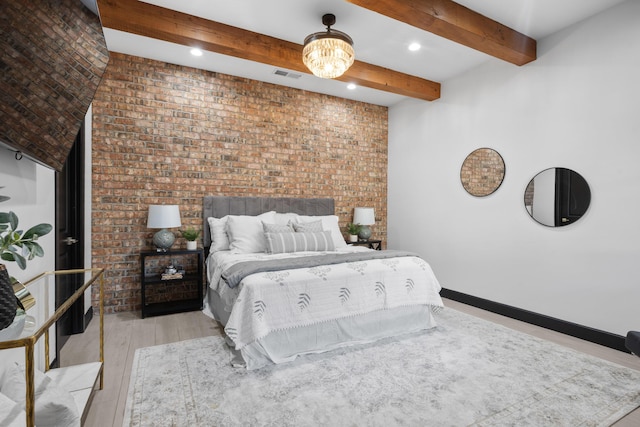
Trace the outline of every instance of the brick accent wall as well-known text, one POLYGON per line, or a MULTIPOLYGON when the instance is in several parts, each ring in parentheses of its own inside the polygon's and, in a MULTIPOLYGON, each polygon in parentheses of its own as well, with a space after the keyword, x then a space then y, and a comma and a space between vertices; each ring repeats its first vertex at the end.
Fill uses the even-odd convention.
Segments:
MULTIPOLYGON (((145 228, 149 204, 179 204, 183 226, 202 227, 202 197, 208 195, 254 196, 333 197, 342 229, 351 221, 354 206, 375 207, 376 223, 372 228, 374 238, 386 239, 387 163, 388 108, 251 80, 116 53, 112 53, 110 61, 93 103, 93 124, 92 253, 94 266, 107 268, 105 302, 107 312, 140 310, 140 251, 151 249, 152 230, 145 228)), ((176 246, 185 247, 184 239, 177 239, 176 246)))
POLYGON ((0 91, 2 98, 0 105, 0 140, 15 149, 60 171, 70 151, 107 64, 109 57, 99 18, 77 0, 40 1, 2 0, 0 7, 0 91))

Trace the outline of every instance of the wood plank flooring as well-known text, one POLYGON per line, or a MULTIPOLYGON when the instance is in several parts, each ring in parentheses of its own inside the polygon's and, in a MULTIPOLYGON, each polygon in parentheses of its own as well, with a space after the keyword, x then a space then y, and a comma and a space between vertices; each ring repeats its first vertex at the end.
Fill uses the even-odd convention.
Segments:
MULTIPOLYGON (((122 426, 133 357, 136 349, 149 346, 213 335, 220 335, 221 331, 217 323, 200 312, 185 313, 141 319, 139 313, 124 313, 105 315, 105 344, 104 389, 96 392, 87 415, 85 426, 90 427, 122 426)), ((640 357, 624 353, 511 319, 450 300, 444 300, 447 306, 574 349, 625 366, 640 370, 640 357)), ((99 344, 98 326, 99 320, 96 315, 84 334, 72 336, 63 349, 61 359, 62 366, 98 360, 99 344)), ((640 407, 617 423, 614 427, 631 427, 640 425, 640 407)))
MULTIPOLYGON (((217 323, 199 311, 162 316, 141 318, 139 313, 131 312, 105 315, 104 325, 105 344, 104 349, 104 388, 95 393, 84 426, 91 427, 122 426, 131 369, 135 350, 139 348, 213 335, 219 335, 221 331, 217 323)), ((61 364, 63 366, 99 360, 99 318, 95 315, 87 330, 82 334, 71 336, 62 351, 61 364)))

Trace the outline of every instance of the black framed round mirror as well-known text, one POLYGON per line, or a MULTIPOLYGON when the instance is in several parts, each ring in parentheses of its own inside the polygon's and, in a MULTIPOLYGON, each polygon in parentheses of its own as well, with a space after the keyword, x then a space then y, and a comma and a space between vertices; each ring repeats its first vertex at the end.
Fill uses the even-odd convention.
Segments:
POLYGON ((466 191, 473 196, 482 197, 487 196, 493 193, 499 188, 503 181, 505 174, 505 164, 501 155, 496 151, 489 148, 481 148, 474 151, 467 156, 462 165, 460 173, 460 178, 463 186, 466 191))
POLYGON ((585 214, 589 207, 591 199, 591 193, 588 183, 579 173, 567 168, 550 168, 540 172, 532 178, 525 190, 524 199, 525 207, 530 216, 540 224, 551 227, 557 227, 569 225, 577 221, 585 214))

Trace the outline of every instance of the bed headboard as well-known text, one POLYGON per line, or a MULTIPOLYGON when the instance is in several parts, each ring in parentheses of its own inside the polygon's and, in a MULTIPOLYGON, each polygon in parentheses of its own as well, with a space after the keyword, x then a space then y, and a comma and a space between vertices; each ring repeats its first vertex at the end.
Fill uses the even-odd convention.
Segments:
POLYGON ((274 211, 281 213, 297 213, 303 215, 334 215, 334 200, 330 198, 299 198, 277 197, 242 197, 220 196, 205 196, 203 202, 203 239, 204 247, 208 249, 211 244, 211 237, 207 218, 210 217, 220 218, 226 215, 258 215, 265 212, 274 211))

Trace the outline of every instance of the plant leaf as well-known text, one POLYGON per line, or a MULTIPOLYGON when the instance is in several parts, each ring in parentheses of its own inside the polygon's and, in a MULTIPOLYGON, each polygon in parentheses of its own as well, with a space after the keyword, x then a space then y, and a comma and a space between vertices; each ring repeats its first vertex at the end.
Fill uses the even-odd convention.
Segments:
POLYGON ((18 226, 19 221, 17 215, 12 211, 10 211, 9 214, 9 222, 12 230, 16 230, 18 226))
POLYGON ((0 212, 0 223, 4 224, 8 224, 10 222, 10 218, 9 213, 5 212, 0 212))
POLYGON ((22 239, 31 239, 35 240, 39 237, 43 236, 47 234, 52 230, 52 226, 49 224, 42 223, 33 227, 26 231, 22 237, 22 239))
POLYGON ((25 241, 22 246, 22 255, 25 257, 29 260, 33 259, 32 250, 32 245, 33 243, 29 241, 25 241))
POLYGON ((26 269, 26 261, 24 257, 16 253, 14 253, 14 258, 15 261, 22 270, 26 269))
POLYGON ((44 255, 44 250, 38 243, 32 242, 31 245, 31 252, 34 256, 43 257, 44 255))
POLYGON ((0 258, 6 261, 16 261, 12 252, 6 251, 8 252, 3 252, 0 256, 0 258))

